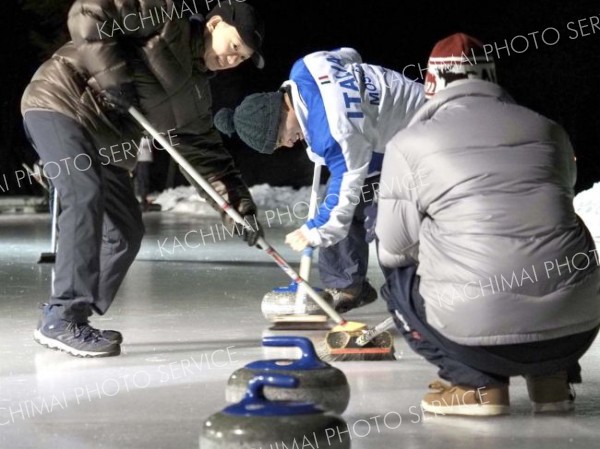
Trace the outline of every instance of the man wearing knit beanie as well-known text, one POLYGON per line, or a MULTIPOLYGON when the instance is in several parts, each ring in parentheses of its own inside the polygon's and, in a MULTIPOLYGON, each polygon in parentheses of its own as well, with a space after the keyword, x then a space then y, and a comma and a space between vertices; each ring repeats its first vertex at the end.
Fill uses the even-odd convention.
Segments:
POLYGON ((437 43, 434 47, 428 61, 428 68, 425 81, 425 95, 429 99, 438 92, 446 88, 452 82, 465 79, 480 79, 496 83, 496 73, 494 60, 485 53, 482 42, 463 33, 457 33, 437 43))
POLYGON ((377 292, 367 280, 369 245, 366 235, 374 235, 366 229, 372 226, 373 197, 378 185, 379 174, 387 141, 406 125, 414 113, 424 102, 423 86, 389 69, 363 63, 359 54, 352 48, 342 48, 337 50, 315 52, 297 61, 293 67, 289 78, 277 92, 255 94, 246 98, 235 110, 221 110, 215 118, 215 126, 227 134, 237 133, 246 144, 259 152, 269 154, 279 147, 292 147, 301 142, 306 144, 309 158, 317 164, 326 165, 331 174, 324 199, 315 217, 286 237, 286 241, 294 250, 301 251, 307 246, 319 247, 319 268, 322 285, 333 295, 335 308, 341 313, 370 303, 377 298, 377 292))
POLYGON ((587 228, 572 208, 576 173, 573 148, 565 131, 559 124, 517 104, 496 82, 494 62, 484 57, 482 42, 461 32, 436 43, 429 60, 426 84, 427 102, 413 117, 409 125, 389 142, 381 173, 381 184, 395 186, 381 191, 377 219, 378 255, 387 277, 382 293, 398 327, 412 349, 439 367, 440 380, 433 381, 420 406, 426 411, 438 414, 493 415, 509 413, 509 379, 515 376, 525 377, 533 412, 567 412, 575 407, 571 384, 582 382, 578 361, 594 341, 600 322, 600 273, 595 257, 595 244, 587 228), (420 173, 428 181, 414 189, 397 189, 394 180, 412 173, 420 173))

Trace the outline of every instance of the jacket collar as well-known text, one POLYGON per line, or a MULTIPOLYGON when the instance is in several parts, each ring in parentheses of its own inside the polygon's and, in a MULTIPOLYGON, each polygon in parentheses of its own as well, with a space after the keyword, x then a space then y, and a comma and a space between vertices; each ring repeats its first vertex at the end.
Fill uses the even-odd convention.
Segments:
POLYGON ((214 73, 209 71, 204 62, 203 58, 205 46, 204 31, 206 22, 203 16, 199 14, 194 14, 190 19, 190 43, 192 52, 192 56, 194 64, 201 72, 205 72, 214 73))
POLYGON ((514 99, 499 85, 491 82, 477 79, 467 79, 453 82, 451 86, 437 93, 429 100, 415 113, 408 126, 418 122, 425 121, 434 116, 436 112, 451 102, 458 99, 468 97, 484 97, 495 98, 503 102, 514 103, 514 99))
POLYGON ((308 109, 299 91, 299 89, 295 81, 291 80, 288 80, 283 83, 281 87, 289 90, 291 94, 292 103, 301 128, 304 134, 308 144, 310 145, 310 138, 308 133, 308 129, 307 125, 308 121, 308 109))

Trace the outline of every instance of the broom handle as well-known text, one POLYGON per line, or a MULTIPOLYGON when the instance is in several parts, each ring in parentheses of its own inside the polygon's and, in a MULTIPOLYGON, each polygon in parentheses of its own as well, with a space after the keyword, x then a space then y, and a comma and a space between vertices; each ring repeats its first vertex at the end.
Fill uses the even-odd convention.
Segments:
MULTIPOLYGON (((320 184, 321 172, 321 164, 315 163, 314 167, 313 178, 308 215, 309 220, 315 218, 318 202, 318 192, 320 184)), ((301 259, 299 274, 304 279, 308 281, 310 273, 314 248, 309 245, 303 252, 301 259)), ((306 314, 306 295, 305 288, 300 285, 297 290, 295 309, 295 313, 299 315, 306 314)))
POLYGON ((395 327, 394 317, 390 317, 385 320, 377 325, 372 329, 365 332, 356 339, 355 343, 359 346, 364 346, 368 343, 373 339, 379 335, 394 327, 395 327))
MULTIPOLYGON (((250 230, 255 231, 229 203, 220 195, 215 190, 210 183, 203 178, 194 168, 148 121, 136 108, 130 107, 128 111, 132 117, 158 141, 161 145, 170 155, 203 189, 216 203, 221 209, 225 212, 238 224, 250 230)), ((307 293, 337 325, 343 325, 348 322, 338 313, 301 277, 291 267, 281 256, 262 236, 257 241, 257 246, 268 254, 285 273, 300 286, 303 286, 307 293)))

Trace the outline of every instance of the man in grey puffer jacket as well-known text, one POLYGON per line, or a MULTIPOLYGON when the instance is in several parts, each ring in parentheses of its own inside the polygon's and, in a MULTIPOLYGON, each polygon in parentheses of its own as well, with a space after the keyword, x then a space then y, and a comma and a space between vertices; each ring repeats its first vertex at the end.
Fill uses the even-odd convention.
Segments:
MULTIPOLYGON (((37 70, 21 99, 26 133, 45 165, 48 176, 59 193, 61 209, 59 220, 60 238, 49 304, 45 305, 34 338, 41 344, 82 358, 119 355, 122 338, 120 332, 95 330, 88 321, 89 315, 106 313, 139 249, 144 231, 140 208, 128 172, 135 166, 142 129, 126 112, 135 105, 149 120, 240 214, 256 225, 255 232, 239 231, 244 240, 253 245, 262 231, 254 219, 256 208, 248 189, 212 122, 210 80, 215 71, 233 68, 250 59, 260 68, 265 64, 260 53, 265 26, 253 7, 244 2, 222 2, 204 17, 196 8, 196 3, 182 0, 75 0, 69 12, 68 25, 72 40, 63 46, 37 70)), ((228 215, 222 214, 223 220, 229 224, 228 215)))
POLYGON ((426 87, 427 101, 408 126, 389 142, 383 164, 376 229, 379 259, 387 275, 383 292, 399 328, 413 349, 440 368, 438 375, 452 384, 448 385, 436 380, 421 403, 425 411, 444 414, 489 415, 509 413, 508 385, 510 376, 525 376, 534 411, 571 411, 574 399, 569 384, 581 382, 579 360, 595 339, 600 321, 600 274, 595 244, 587 228, 574 211, 573 202, 576 173, 574 153, 567 134, 560 125, 516 103, 496 82, 494 63, 478 40, 460 33, 439 41, 429 59, 426 87), (404 188, 396 181, 410 175, 416 180, 411 189, 404 188))

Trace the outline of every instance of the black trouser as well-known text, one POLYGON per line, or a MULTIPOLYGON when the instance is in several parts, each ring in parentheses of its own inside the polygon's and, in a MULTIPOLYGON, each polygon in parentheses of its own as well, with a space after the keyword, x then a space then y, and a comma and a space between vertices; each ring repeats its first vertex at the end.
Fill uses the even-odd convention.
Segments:
POLYGON ((563 370, 567 371, 569 383, 581 383, 581 369, 578 361, 590 347, 598 333, 598 329, 574 335, 539 342, 496 346, 467 346, 458 344, 446 338, 427 323, 424 301, 419 292, 419 278, 416 274, 417 266, 404 267, 406 268, 384 269, 386 282, 380 293, 388 304, 388 309, 394 316, 398 328, 412 349, 430 362, 439 367, 439 376, 455 385, 463 385, 477 388, 497 384, 509 384, 509 377, 518 376, 552 374, 563 370))
POLYGON ((357 204, 347 236, 336 244, 325 248, 319 248, 318 266, 322 285, 327 288, 336 288, 341 289, 361 285, 365 281, 368 269, 369 244, 366 240, 365 217, 365 207, 373 205, 374 185, 379 183, 380 176, 378 175, 366 179, 361 192, 354 192, 357 204))
POLYGON ((100 163, 98 151, 87 131, 76 121, 59 113, 50 111, 30 111, 25 114, 24 122, 26 134, 43 162, 47 175, 58 192, 61 210, 58 221, 59 236, 50 304, 61 306, 52 315, 71 321, 85 321, 93 312, 104 314, 111 304, 128 270, 139 250, 144 231, 140 208, 136 199, 129 171, 100 163))

